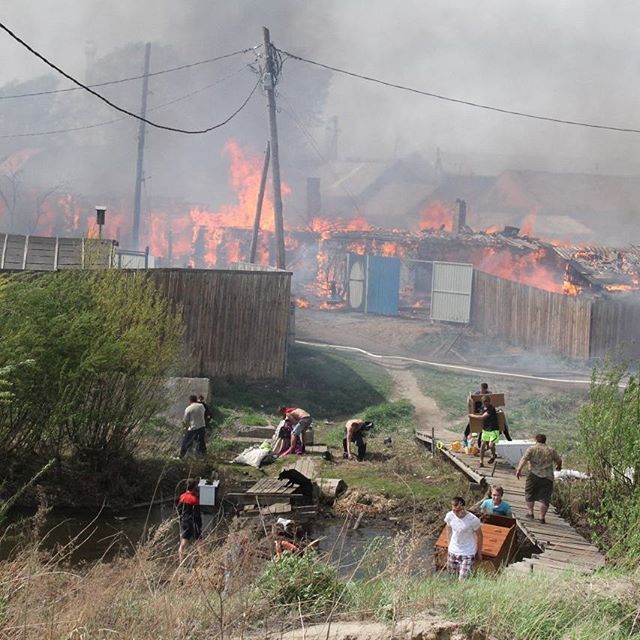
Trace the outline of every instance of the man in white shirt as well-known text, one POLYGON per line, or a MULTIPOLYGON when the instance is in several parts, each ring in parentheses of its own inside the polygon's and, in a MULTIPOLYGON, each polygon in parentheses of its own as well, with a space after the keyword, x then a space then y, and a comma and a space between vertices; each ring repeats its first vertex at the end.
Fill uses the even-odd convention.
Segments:
POLYGON ((461 497, 453 497, 451 511, 447 513, 444 519, 447 526, 448 546, 448 558, 447 567, 450 575, 457 574, 461 582, 472 573, 474 560, 482 560, 482 547, 483 539, 480 519, 465 509, 465 500, 461 497))
POLYGON ((187 429, 184 434, 179 457, 183 458, 189 450, 194 441, 196 442, 196 450, 199 455, 206 456, 205 429, 206 425, 205 416, 206 411, 204 405, 199 402, 196 395, 191 395, 189 399, 190 404, 186 408, 184 413, 183 422, 187 429))

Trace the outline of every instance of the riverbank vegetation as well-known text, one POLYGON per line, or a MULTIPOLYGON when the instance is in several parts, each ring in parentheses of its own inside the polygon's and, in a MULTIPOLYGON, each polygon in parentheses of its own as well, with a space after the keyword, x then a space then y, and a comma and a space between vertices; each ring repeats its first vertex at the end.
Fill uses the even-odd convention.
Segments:
POLYGON ((270 560, 272 540, 258 527, 243 525, 224 538, 215 532, 203 542, 184 567, 176 567, 174 534, 167 525, 159 527, 148 542, 138 547, 135 557, 96 563, 81 570, 64 562, 70 547, 49 555, 33 544, 11 563, 3 563, 0 585, 0 637, 36 639, 126 637, 141 640, 168 638, 199 640, 252 637, 278 638, 287 631, 321 622, 336 625, 350 621, 360 627, 351 637, 368 638, 367 624, 378 621, 389 625, 389 636, 395 624, 432 616, 457 624, 458 637, 528 640, 554 640, 558 638, 619 640, 638 636, 640 581, 636 574, 607 570, 595 576, 564 575, 523 577, 498 574, 477 575, 463 584, 442 575, 429 574, 425 561, 423 539, 408 532, 387 540, 374 540, 345 576, 336 571, 336 556, 342 554, 341 539, 327 555, 285 556, 281 561, 270 560))
POLYGON ((56 491, 80 495, 91 490, 96 481, 103 500, 111 489, 120 489, 120 479, 126 483, 128 469, 149 420, 166 406, 164 380, 180 356, 183 328, 180 318, 144 275, 111 270, 17 275, 0 277, 0 459, 6 462, 0 471, 5 490, 14 493, 51 458, 57 461, 51 473, 42 480, 56 491))

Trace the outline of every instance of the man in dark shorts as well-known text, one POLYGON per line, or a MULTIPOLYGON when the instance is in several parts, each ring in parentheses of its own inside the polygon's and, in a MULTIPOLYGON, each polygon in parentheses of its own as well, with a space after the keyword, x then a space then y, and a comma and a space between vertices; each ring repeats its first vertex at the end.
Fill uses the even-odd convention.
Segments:
POLYGON ((534 519, 534 504, 537 500, 540 504, 540 523, 546 523, 546 515, 550 502, 553 488, 554 476, 554 469, 560 471, 562 467, 562 461, 560 455, 552 448, 546 444, 546 434, 537 434, 535 438, 536 444, 528 449, 521 459, 516 470, 516 478, 520 478, 523 467, 528 461, 530 469, 526 479, 525 492, 525 498, 528 512, 525 516, 529 519, 534 519))
POLYGON ((469 417, 477 417, 483 419, 480 453, 480 467, 484 467, 484 455, 488 447, 491 452, 491 456, 488 461, 490 465, 495 461, 496 455, 495 443, 499 440, 500 434, 496 409, 491 402, 491 398, 488 394, 483 397, 483 406, 482 411, 474 414, 469 414, 469 417))
POLYGON ((202 520, 197 487, 199 483, 194 479, 187 479, 187 491, 180 495, 178 503, 178 510, 180 518, 180 532, 179 561, 181 565, 184 561, 186 548, 189 543, 200 538, 202 530, 202 520))

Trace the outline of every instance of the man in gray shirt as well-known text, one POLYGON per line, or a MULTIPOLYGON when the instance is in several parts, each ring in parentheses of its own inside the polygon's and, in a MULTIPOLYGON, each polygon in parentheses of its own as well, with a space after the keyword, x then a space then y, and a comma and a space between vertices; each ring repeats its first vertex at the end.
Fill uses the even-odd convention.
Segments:
POLYGON ((205 416, 205 408, 203 404, 199 402, 196 395, 191 395, 189 399, 190 404, 186 408, 184 414, 183 423, 187 429, 184 433, 179 457, 183 458, 189 450, 194 441, 196 442, 196 450, 198 454, 202 456, 206 455, 205 430, 206 425, 205 416))

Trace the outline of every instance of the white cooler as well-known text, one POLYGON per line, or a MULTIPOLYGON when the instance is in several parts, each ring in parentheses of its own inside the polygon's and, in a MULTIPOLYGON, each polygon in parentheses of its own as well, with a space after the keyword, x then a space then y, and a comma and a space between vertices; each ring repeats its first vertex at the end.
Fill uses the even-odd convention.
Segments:
POLYGON ((496 453, 515 467, 517 466, 521 458, 528 449, 536 443, 531 440, 514 440, 511 441, 501 440, 496 444, 496 453))
POLYGON ((198 485, 200 506, 215 506, 216 490, 220 484, 220 480, 215 480, 209 481, 205 479, 201 479, 198 485))

